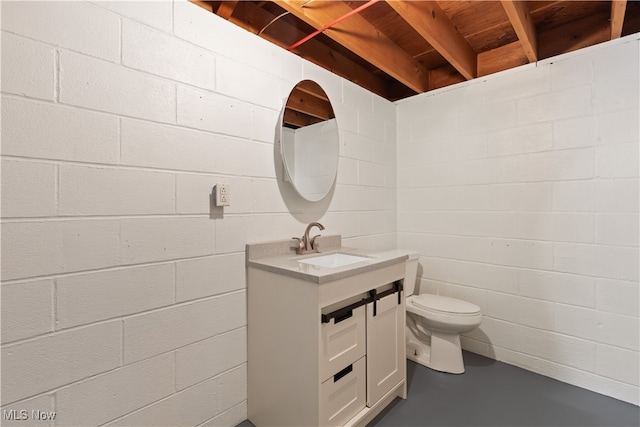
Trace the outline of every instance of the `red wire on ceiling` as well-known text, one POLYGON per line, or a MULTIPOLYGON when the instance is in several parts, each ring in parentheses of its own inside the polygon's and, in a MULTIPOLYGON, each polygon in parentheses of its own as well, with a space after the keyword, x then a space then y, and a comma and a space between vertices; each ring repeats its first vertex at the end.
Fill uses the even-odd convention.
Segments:
POLYGON ((287 50, 292 50, 319 34, 328 29, 347 18, 353 15, 358 13, 374 4, 381 0, 370 0, 370 1, 338 18, 295 43, 288 47, 287 50))

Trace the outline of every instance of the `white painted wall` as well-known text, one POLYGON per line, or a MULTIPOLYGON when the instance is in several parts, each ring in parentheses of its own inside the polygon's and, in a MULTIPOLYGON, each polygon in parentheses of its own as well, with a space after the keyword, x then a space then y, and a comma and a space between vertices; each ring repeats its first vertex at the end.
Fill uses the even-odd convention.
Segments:
POLYGON ((399 245, 421 250, 421 290, 463 297, 479 304, 486 315, 482 327, 463 341, 468 349, 637 404, 638 400, 638 39, 633 37, 406 100, 396 106, 183 1, 149 4, 118 2, 2 2, 2 409, 57 411, 56 425, 233 425, 246 417, 246 336, 244 244, 302 234, 305 223, 319 219, 331 233, 341 233, 349 245, 381 250, 399 245), (299 201, 292 190, 277 184, 272 140, 282 100, 298 79, 318 80, 333 99, 341 128, 340 166, 335 193, 317 206, 299 201), (223 210, 209 207, 211 187, 220 181, 230 183, 232 206, 223 210))
POLYGON ((464 298, 481 306, 484 316, 481 328, 467 335, 462 346, 472 351, 638 405, 639 351, 639 228, 639 44, 637 35, 398 102, 398 154, 399 246, 420 250, 420 291, 464 298))
POLYGON ((185 1, 144 2, 2 2, 2 409, 57 411, 55 425, 234 425, 246 418, 246 324, 244 244, 301 235, 307 222, 320 220, 328 233, 341 233, 348 244, 376 249, 396 247, 396 106, 185 1), (273 141, 282 101, 296 82, 303 79, 316 79, 336 102, 334 109, 343 119, 340 167, 334 194, 314 206, 297 199, 292 189, 277 186, 273 141), (231 206, 223 210, 209 206, 211 189, 218 181, 230 183, 231 206))

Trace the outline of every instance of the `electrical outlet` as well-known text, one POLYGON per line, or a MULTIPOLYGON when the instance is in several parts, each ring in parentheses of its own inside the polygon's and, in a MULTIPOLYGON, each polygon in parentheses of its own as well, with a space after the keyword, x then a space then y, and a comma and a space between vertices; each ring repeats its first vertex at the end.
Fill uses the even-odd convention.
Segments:
POLYGON ((228 184, 216 184, 214 188, 215 190, 215 202, 216 206, 230 206, 230 193, 228 184))

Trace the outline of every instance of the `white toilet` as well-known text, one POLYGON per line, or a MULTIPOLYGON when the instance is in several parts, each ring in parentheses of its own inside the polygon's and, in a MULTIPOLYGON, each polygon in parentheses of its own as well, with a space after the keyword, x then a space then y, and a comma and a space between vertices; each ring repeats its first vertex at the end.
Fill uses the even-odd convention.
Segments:
POLYGON ((414 295, 418 263, 418 253, 406 251, 410 258, 406 261, 404 287, 406 299, 407 323, 406 330, 407 358, 437 371, 460 374, 465 371, 459 334, 473 330, 480 325, 482 316, 480 308, 474 304, 464 301, 439 295, 427 294, 414 295))

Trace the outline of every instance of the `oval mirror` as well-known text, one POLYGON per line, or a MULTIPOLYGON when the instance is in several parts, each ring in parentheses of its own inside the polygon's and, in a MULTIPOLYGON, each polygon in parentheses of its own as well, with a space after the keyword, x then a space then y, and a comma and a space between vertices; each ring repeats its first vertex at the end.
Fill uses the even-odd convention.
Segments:
POLYGON ((317 83, 310 80, 303 80, 296 85, 291 92, 283 108, 280 133, 282 157, 285 169, 285 178, 290 181, 298 194, 308 201, 318 201, 324 198, 330 191, 334 183, 337 173, 339 153, 339 133, 334 111, 328 97, 324 91, 317 83))

